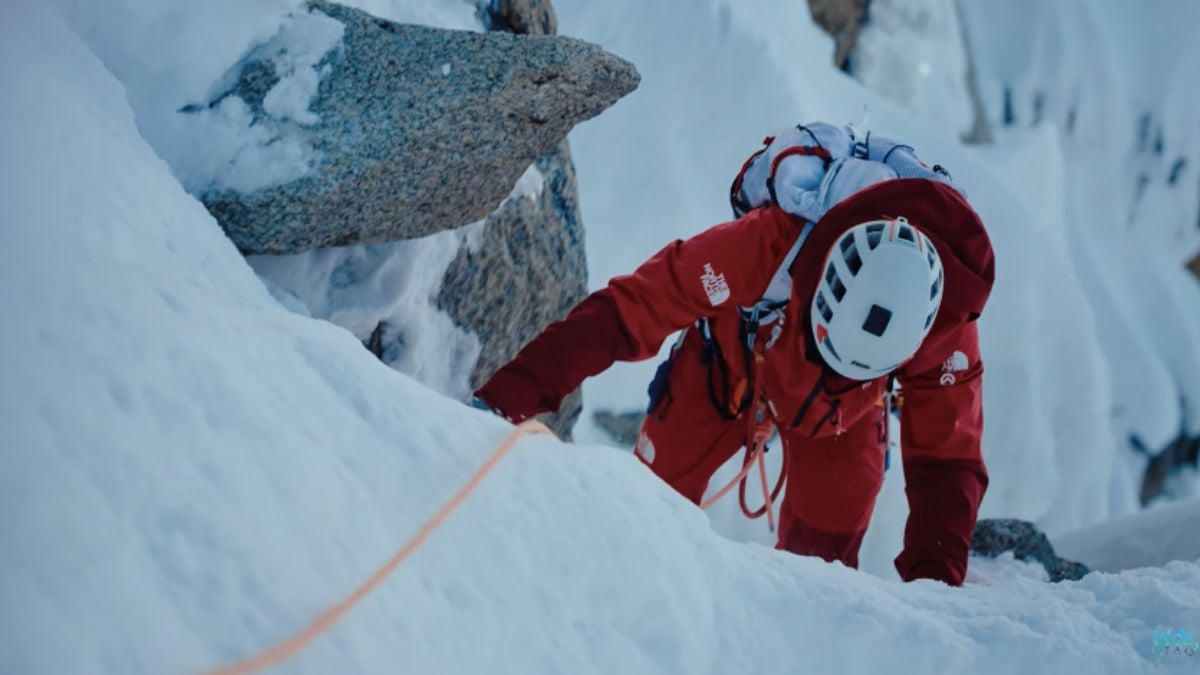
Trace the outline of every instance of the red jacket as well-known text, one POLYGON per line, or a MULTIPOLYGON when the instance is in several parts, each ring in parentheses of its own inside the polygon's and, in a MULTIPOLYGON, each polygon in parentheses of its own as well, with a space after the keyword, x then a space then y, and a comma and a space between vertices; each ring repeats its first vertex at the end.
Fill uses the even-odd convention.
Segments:
MULTIPOLYGON (((813 437, 835 433, 874 409, 887 384, 884 377, 861 386, 827 373, 825 388, 817 384, 824 370, 811 344, 808 311, 825 255, 841 234, 860 222, 902 215, 928 235, 940 253, 946 278, 942 305, 933 328, 915 356, 896 373, 904 394, 901 438, 910 514, 898 567, 903 578, 931 577, 961 584, 971 531, 988 480, 980 449, 982 430, 982 369, 974 320, 982 312, 994 279, 994 260, 987 234, 977 215, 955 190, 939 182, 920 179, 898 179, 871 186, 834 207, 817 224, 792 267, 793 291, 783 332, 765 358, 765 393, 781 419, 813 437)), ((800 231, 802 221, 770 205, 685 240, 672 242, 630 275, 618 277, 580 303, 563 321, 551 325, 476 393, 495 409, 515 421, 556 408, 587 376, 599 374, 617 360, 635 361, 655 356, 666 337, 706 316, 725 355, 741 353, 737 307, 756 304, 800 231), (722 276, 730 297, 713 306, 709 293, 715 276, 722 276)), ((728 362, 733 377, 743 376, 738 358, 728 362)))

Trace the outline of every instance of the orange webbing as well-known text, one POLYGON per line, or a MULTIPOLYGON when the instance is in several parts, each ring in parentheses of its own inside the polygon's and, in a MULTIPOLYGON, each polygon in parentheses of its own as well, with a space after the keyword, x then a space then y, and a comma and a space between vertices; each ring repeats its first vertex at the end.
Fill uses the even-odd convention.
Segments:
POLYGON ((241 675, 257 672, 285 661, 306 647, 330 628, 364 598, 379 587, 386 578, 402 563, 412 555, 475 490, 492 470, 513 448, 522 437, 528 434, 543 434, 554 437, 553 433, 541 423, 531 420, 519 424, 492 453, 470 478, 420 529, 409 541, 367 579, 348 595, 321 613, 305 628, 282 642, 240 661, 210 671, 205 675, 241 675))

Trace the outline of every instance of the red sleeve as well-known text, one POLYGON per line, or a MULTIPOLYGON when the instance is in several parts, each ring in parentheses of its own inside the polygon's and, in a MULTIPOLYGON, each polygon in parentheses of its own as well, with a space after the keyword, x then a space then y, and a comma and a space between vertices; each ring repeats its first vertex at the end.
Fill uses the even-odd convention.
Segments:
POLYGON ((586 377, 600 373, 617 360, 631 360, 636 350, 618 315, 609 289, 603 289, 590 295, 572 310, 564 320, 551 325, 521 350, 515 358, 496 372, 475 394, 484 400, 498 414, 518 423, 539 413, 557 410, 562 400, 573 391, 586 377))
POLYGON ((796 222, 774 207, 754 210, 737 220, 718 225, 688 240, 677 240, 660 251, 632 274, 611 279, 609 286, 621 317, 637 350, 635 360, 654 356, 668 336, 701 318, 714 315, 732 305, 750 306, 758 301, 799 231, 796 222))
POLYGON ((982 380, 983 365, 980 356, 976 323, 970 322, 962 327, 955 338, 946 342, 945 357, 941 364, 922 372, 900 376, 903 398, 901 439, 907 496, 910 510, 904 536, 904 549, 894 562, 900 575, 906 581, 919 578, 937 579, 956 586, 961 585, 966 572, 970 538, 975 525, 977 512, 988 483, 988 475, 982 459, 981 442, 983 429, 982 380))
POLYGON ((519 421, 539 413, 554 410, 585 378, 600 373, 618 360, 633 361, 653 357, 670 334, 732 305, 756 303, 793 240, 787 233, 797 231, 794 221, 773 209, 759 209, 737 220, 718 225, 690 239, 671 243, 631 274, 612 279, 607 287, 587 297, 562 321, 552 324, 495 374, 476 394, 509 420, 519 421))

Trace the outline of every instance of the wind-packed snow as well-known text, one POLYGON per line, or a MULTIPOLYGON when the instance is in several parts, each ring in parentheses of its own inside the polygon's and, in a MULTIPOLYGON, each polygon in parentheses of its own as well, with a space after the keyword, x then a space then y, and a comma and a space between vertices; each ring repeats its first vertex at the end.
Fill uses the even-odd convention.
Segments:
POLYGON ((258 274, 296 299, 303 306, 302 312, 346 328, 365 342, 382 322, 383 355, 383 362, 409 375, 431 389, 461 399, 470 398, 469 378, 481 349, 477 336, 455 325, 449 316, 434 306, 443 276, 469 234, 483 223, 414 240, 375 245, 320 249, 301 254, 249 256, 248 261, 258 274))
POLYGON ((1200 337, 1200 287, 1181 265, 1200 249, 1200 177, 1200 130, 1194 122, 1200 104, 1200 56, 1191 32, 1200 18, 1200 5, 1188 0, 1167 0, 1151 3, 1093 3, 1084 1, 995 3, 984 0, 966 0, 962 5, 980 92, 1001 145, 1033 134, 1055 144, 1064 168, 1062 191, 1071 252, 1095 310, 1095 334, 1099 336, 1114 376, 1114 433, 1123 440, 1136 435, 1146 447, 1157 451, 1181 432, 1200 433, 1200 337))
MULTIPOLYGON (((450 400, 381 364, 347 330, 283 308, 163 159, 135 93, 142 83, 82 37, 77 3, 65 21, 53 5, 31 1, 5 4, 0 28, 0 252, 0 313, 7 321, 0 335, 0 518, 0 673, 195 673, 243 656, 288 636, 369 574, 441 504, 511 428, 503 421, 450 400)), ((1196 663, 1180 657, 1154 664, 1155 629, 1200 627, 1200 565, 1180 562, 1050 586, 1015 560, 973 562, 967 587, 956 590, 931 581, 903 584, 715 535, 706 518, 622 451, 529 439, 393 578, 307 651, 275 673, 716 673, 800 670, 816 672, 1127 673, 1193 672, 1196 663)), ((177 72, 214 21, 172 23, 180 49, 163 40, 148 67, 177 72)), ((113 7, 124 35, 144 37, 170 13, 151 2, 113 7)), ((212 35, 215 50, 238 39, 249 5, 206 3, 210 11, 228 10, 229 34, 212 35)), ((966 162, 971 185, 993 178, 981 164, 966 162)))
POLYGON ((1053 538, 1053 544, 1059 556, 1083 562, 1093 569, 1109 572, 1118 572, 1136 568, 1161 566, 1175 560, 1200 562, 1200 496, 1186 500, 1161 506, 1103 523, 1063 533, 1053 538))
POLYGON ((318 158, 303 128, 317 123, 320 118, 309 107, 323 75, 328 73, 328 65, 320 65, 330 52, 341 48, 344 25, 319 12, 309 10, 286 17, 278 33, 254 51, 271 61, 280 79, 266 94, 262 102, 264 118, 256 119, 247 102, 231 93, 209 108, 200 103, 176 112, 170 117, 187 135, 187 139, 173 138, 170 146, 181 153, 169 158, 185 186, 195 194, 211 190, 233 190, 248 193, 282 184, 305 176, 318 158))

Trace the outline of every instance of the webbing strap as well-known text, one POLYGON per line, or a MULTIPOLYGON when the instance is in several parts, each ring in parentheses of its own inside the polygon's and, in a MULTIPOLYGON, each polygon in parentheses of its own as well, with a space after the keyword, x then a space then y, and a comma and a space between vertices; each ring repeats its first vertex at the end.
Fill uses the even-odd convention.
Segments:
POLYGON ((762 297, 755 306, 738 308, 744 318, 750 317, 756 308, 758 311, 757 322, 759 326, 768 325, 778 319, 782 309, 790 301, 792 288, 791 268, 808 238, 816 226, 812 221, 806 221, 801 231, 773 276, 762 297))

